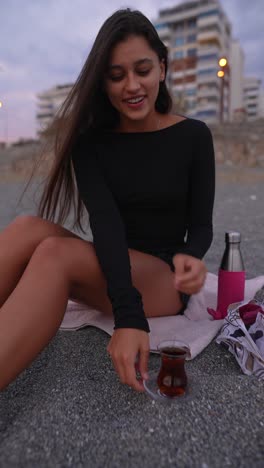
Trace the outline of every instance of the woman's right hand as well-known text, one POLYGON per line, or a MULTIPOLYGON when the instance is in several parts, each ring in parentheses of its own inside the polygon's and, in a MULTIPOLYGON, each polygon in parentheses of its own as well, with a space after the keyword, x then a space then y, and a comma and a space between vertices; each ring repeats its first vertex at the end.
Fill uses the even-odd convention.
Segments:
POLYGON ((117 372, 122 383, 126 384, 138 391, 144 391, 143 381, 137 380, 135 364, 138 356, 138 368, 141 375, 142 379, 147 380, 148 376, 147 370, 148 366, 149 350, 149 338, 148 333, 142 330, 129 328, 121 328, 114 331, 114 332, 107 347, 107 350, 111 358, 116 371, 117 372))
POLYGON ((184 254, 177 254, 173 257, 173 261, 175 269, 174 285, 177 290, 190 295, 198 293, 200 291, 204 284, 206 277, 207 270, 204 262, 201 260, 190 255, 184 254))

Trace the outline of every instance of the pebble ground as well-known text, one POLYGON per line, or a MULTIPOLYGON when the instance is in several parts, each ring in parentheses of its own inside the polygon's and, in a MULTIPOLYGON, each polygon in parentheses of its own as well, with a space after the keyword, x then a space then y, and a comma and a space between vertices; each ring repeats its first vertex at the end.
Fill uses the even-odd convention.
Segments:
MULTIPOLYGON (((244 375, 232 355, 213 341, 197 358, 185 364, 193 386, 189 399, 176 401, 171 406, 152 401, 146 394, 139 394, 120 384, 106 353, 108 336, 100 330, 87 328, 77 332, 59 332, 28 369, 23 372, 6 390, 0 393, 0 468, 37 468, 96 467, 123 468, 129 467, 158 468, 176 467, 183 468, 204 468, 243 467, 262 468, 264 456, 264 420, 263 416, 264 398, 263 382, 244 375)), ((242 234, 242 250, 248 278, 264 274, 264 173, 254 169, 242 170, 219 167, 217 171, 217 185, 214 220, 214 241, 206 257, 208 270, 216 273, 224 248, 224 232, 233 228, 242 234)), ((149 365, 151 372, 159 369, 159 356, 151 355, 149 365)))

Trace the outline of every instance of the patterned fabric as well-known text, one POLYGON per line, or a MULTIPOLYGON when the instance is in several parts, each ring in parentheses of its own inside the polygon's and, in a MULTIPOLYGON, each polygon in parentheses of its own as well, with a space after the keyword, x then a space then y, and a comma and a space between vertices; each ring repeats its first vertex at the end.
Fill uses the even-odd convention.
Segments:
POLYGON ((228 309, 228 313, 226 317, 222 328, 216 340, 217 343, 225 346, 235 357, 243 372, 248 375, 253 375, 260 379, 264 379, 264 286, 258 291, 257 291, 252 301, 231 304, 228 309))

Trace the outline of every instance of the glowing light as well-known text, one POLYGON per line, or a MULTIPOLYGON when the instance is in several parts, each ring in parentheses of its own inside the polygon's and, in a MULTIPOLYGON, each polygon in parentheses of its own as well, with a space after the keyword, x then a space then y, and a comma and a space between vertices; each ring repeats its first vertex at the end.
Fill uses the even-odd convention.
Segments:
POLYGON ((217 72, 217 76, 220 78, 223 78, 225 74, 224 71, 221 70, 217 72))
POLYGON ((224 67, 227 65, 227 59, 223 57, 221 59, 220 57, 218 64, 219 62, 219 66, 224 67))

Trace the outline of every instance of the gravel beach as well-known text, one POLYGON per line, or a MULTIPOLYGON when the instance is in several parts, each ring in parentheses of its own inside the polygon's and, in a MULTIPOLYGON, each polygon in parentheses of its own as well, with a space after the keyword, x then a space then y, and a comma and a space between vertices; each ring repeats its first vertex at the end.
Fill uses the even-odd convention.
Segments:
MULTIPOLYGON (((140 467, 161 468, 165 467, 204 468, 243 467, 262 468, 264 456, 264 420, 263 416, 264 398, 263 382, 243 374, 232 355, 213 341, 200 355, 185 365, 194 388, 189 400, 179 400, 169 406, 153 401, 145 394, 139 394, 120 383, 105 352, 109 337, 96 328, 87 328, 77 332, 59 332, 28 369, 23 372, 6 390, 0 393, 0 468, 107 467, 111 468, 140 467)), ((249 278, 264 274, 264 169, 240 169, 219 166, 217 170, 217 184, 214 217, 214 241, 205 259, 209 271, 216 273, 224 248, 224 232, 234 228, 242 233, 241 248, 249 278)), ((33 212, 34 208, 30 197, 16 208, 15 203, 22 186, 18 184, 0 183, 0 227, 3 228, 16 214, 33 212)), ((151 355, 148 368, 153 371, 159 369, 159 356, 151 355)))

